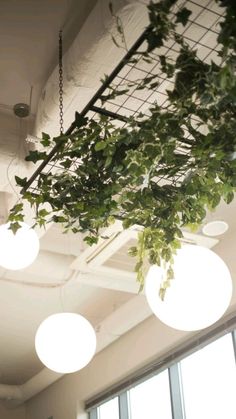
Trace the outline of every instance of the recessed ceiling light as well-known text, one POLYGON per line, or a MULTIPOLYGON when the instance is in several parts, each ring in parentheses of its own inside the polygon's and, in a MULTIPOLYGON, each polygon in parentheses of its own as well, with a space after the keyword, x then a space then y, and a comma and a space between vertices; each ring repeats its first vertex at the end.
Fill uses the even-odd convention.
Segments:
POLYGON ((216 220, 214 221, 208 222, 203 228, 202 230, 204 235, 211 236, 216 236, 224 234, 228 229, 229 226, 228 225, 225 221, 216 220))

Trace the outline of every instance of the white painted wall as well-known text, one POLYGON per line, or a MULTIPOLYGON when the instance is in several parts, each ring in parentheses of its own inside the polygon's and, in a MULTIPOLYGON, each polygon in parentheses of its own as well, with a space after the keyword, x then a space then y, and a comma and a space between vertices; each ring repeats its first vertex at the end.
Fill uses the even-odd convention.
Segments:
POLYGON ((26 415, 25 406, 21 406, 16 409, 6 409, 0 402, 0 419, 25 419, 26 415))
POLYGON ((103 351, 99 353, 89 365, 80 372, 66 376, 32 399, 26 405, 26 419, 47 419, 51 416, 55 419, 85 419, 86 415, 83 410, 83 404, 88 398, 115 383, 153 359, 169 350, 177 344, 186 339, 189 334, 172 330, 169 329, 163 325, 155 318, 151 317, 122 337, 103 351))

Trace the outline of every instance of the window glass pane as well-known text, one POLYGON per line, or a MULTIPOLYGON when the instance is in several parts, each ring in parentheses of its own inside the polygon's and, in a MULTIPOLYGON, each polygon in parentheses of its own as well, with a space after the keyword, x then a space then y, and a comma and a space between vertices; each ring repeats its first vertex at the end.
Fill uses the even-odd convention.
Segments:
POLYGON ((166 419, 172 419, 171 408, 170 394, 169 385, 168 372, 167 370, 140 384, 133 388, 129 392, 130 418, 133 419, 155 418, 166 419))
POLYGON ((98 408, 98 419, 119 419, 119 412, 118 397, 116 397, 103 404, 98 408))
POLYGON ((236 387, 236 371, 234 354, 231 334, 228 334, 181 361, 182 380, 186 414, 186 419, 210 419, 208 418, 220 419, 224 418, 231 419, 235 419, 236 387))

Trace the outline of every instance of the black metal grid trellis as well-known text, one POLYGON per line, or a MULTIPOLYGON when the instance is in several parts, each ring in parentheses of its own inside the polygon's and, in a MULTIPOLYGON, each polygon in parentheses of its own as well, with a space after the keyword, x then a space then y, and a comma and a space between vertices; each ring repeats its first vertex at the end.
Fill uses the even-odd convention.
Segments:
MULTIPOLYGON (((146 62, 141 51, 145 51, 146 38, 150 29, 148 27, 102 85, 84 109, 80 112, 80 116, 97 119, 101 115, 106 115, 112 119, 116 125, 120 124, 124 126, 129 116, 135 117, 142 114, 148 118, 149 112, 149 108, 155 103, 164 108, 168 105, 168 96, 166 89, 170 89, 174 82, 173 79, 169 79, 160 72, 159 56, 164 55, 174 59, 178 53, 179 48, 174 39, 169 41, 167 45, 151 53, 152 58, 151 62, 146 62), (146 79, 151 76, 157 76, 159 84, 153 88, 146 88, 140 89, 141 80, 146 79), (129 91, 112 99, 104 101, 101 99, 108 94, 111 89, 122 90, 129 86, 129 91)), ((183 35, 185 40, 192 48, 196 50, 199 57, 205 62, 215 61, 219 60, 217 53, 217 37, 223 9, 218 7, 215 0, 188 0, 183 3, 192 13, 186 26, 179 25, 178 32, 183 35)), ((51 151, 29 180, 23 191, 30 190, 37 193, 37 182, 38 176, 42 173, 47 173, 62 170, 59 163, 54 158, 60 147, 58 143, 51 151)), ((65 134, 70 136, 76 128, 77 123, 75 119, 65 134)), ((191 137, 187 131, 183 142, 191 141, 191 137)), ((166 183, 171 180, 165 179, 166 183)), ((177 178, 182 176, 180 173, 177 178)), ((158 180, 163 181, 163 178, 158 180)))

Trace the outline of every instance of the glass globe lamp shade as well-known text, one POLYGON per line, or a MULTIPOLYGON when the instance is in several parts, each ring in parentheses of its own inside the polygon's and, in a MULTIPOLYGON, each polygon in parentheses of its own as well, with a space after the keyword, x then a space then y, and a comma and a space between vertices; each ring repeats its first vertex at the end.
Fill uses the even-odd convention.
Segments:
POLYGON ((59 313, 50 316, 42 322, 37 331, 35 339, 35 346, 37 354, 42 363, 49 369, 59 373, 72 373, 81 369, 87 365, 95 354, 96 346, 96 335, 94 329, 87 319, 80 315, 75 313, 59 313))
POLYGON ((169 288, 168 288, 163 302, 160 298, 159 293, 160 286, 163 280, 163 272, 162 268, 155 265, 151 266, 145 281, 145 291, 148 303, 154 314, 165 324, 175 329, 186 331, 193 331, 203 329, 215 323, 224 314, 230 303, 232 292, 232 282, 229 270, 223 260, 211 250, 200 246, 190 245, 184 245, 177 253, 174 259, 174 277, 169 288))
POLYGON ((3 268, 11 270, 17 270, 22 269, 30 265, 36 258, 38 254, 39 250, 39 240, 37 235, 35 231, 26 224, 22 222, 20 222, 21 228, 14 234, 9 228, 11 223, 4 224, 0 226, 0 264, 3 268))

